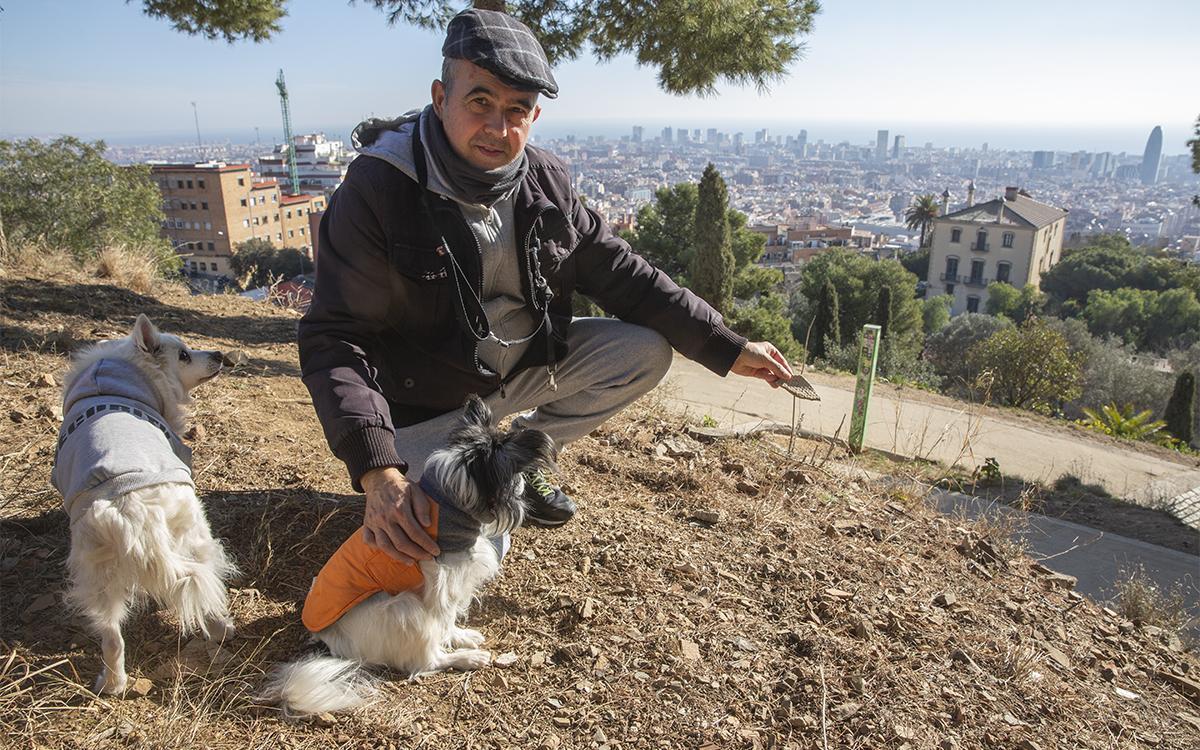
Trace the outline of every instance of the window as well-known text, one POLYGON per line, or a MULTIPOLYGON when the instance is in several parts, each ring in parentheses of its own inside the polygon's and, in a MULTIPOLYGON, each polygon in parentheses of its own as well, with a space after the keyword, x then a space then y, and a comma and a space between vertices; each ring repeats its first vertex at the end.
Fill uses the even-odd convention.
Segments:
POLYGON ((187 180, 187 188, 192 190, 193 186, 193 181, 191 180, 187 180))
POLYGON ((278 203, 278 197, 279 197, 277 193, 273 193, 272 196, 272 202, 278 203))
POLYGON ((951 256, 946 259, 946 267, 944 280, 953 281, 955 276, 957 276, 959 258, 951 256))
POLYGON ((243 199, 240 200, 240 204, 243 208, 247 206, 247 200, 243 198, 243 199))
POLYGON ((245 227, 249 227, 250 223, 249 219, 244 219, 242 223, 244 228, 245 227))
POLYGON ((203 272, 207 272, 208 268, 207 267, 207 263, 205 262, 201 262, 200 265, 200 270, 203 272))
POLYGON ((293 230, 289 230, 288 233, 289 238, 293 238, 295 235, 295 231, 293 230))
POLYGON ((277 240, 282 241, 282 233, 280 232, 281 233, 277 233, 277 240))
POLYGON ((260 222, 258 217, 253 217, 253 224, 257 226, 260 222))
POLYGON ((972 313, 977 313, 979 310, 979 306, 980 298, 977 296, 967 296, 967 312, 972 313))
POLYGON ((184 186, 184 181, 182 180, 177 180, 177 187, 181 190, 184 186))
POLYGON ((299 229, 300 235, 303 236, 305 235, 305 230, 303 227, 299 229))
POLYGON ((220 268, 218 262, 214 260, 211 264, 211 271, 215 272, 219 272, 220 268))
POLYGON ((205 181, 202 179, 197 180, 198 189, 205 189, 205 181))
POLYGON ((201 209, 206 211, 209 210, 209 206, 207 202, 201 202, 201 209))
POLYGON ((280 215, 277 211, 274 215, 274 220, 277 224, 280 220, 280 215))
POLYGON ((245 186, 245 182, 244 178, 239 177, 238 179, 237 177, 237 182, 238 186, 245 186))
POLYGON ((951 232, 951 243, 960 243, 962 231, 961 228, 953 228, 951 232))
POLYGON ((945 286, 945 293, 949 295, 953 295, 955 288, 955 284, 951 283, 947 283, 945 286))
POLYGON ((190 209, 193 210, 197 210, 197 204, 194 202, 190 202, 190 209))
POLYGON ((996 282, 1011 283, 1010 278, 1011 264, 1006 262, 1002 262, 998 264, 996 278, 996 282))
POLYGON ((970 278, 972 282, 978 284, 982 282, 985 266, 985 261, 979 260, 973 260, 971 267, 970 278))
POLYGON ((196 261, 192 261, 191 260, 190 265, 192 271, 196 271, 198 268, 198 264, 196 261))
POLYGON ((292 211, 290 210, 289 209, 286 213, 286 218, 291 219, 292 217, 292 211))
POLYGON ((980 230, 977 235, 976 243, 972 246, 972 250, 985 251, 988 249, 987 240, 987 234, 985 230, 980 230))
POLYGON ((214 243, 210 241, 211 242, 207 242, 207 250, 211 252, 214 251, 214 243))
POLYGON ((1005 248, 1012 248, 1014 243, 1014 233, 1010 232, 1005 232, 1002 237, 1002 246, 1005 248))
POLYGON ((210 231, 212 230, 212 223, 210 222, 205 222, 204 225, 205 230, 210 231))

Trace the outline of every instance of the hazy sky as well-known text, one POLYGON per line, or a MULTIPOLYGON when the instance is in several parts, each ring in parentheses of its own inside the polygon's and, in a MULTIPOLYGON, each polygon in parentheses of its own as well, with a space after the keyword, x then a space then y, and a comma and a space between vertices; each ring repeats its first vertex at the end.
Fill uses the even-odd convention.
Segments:
MULTIPOLYGON (((995 146, 1140 151, 1152 125, 1164 126, 1164 152, 1181 153, 1200 108, 1200 4, 1197 0, 1089 0, 1009 0, 1003 3, 937 0, 909 4, 891 0, 825 0, 803 59, 767 94, 726 85, 711 99, 672 97, 656 89, 655 73, 625 58, 600 66, 589 56, 557 67, 561 97, 544 103, 542 134, 578 128, 583 135, 603 120, 626 133, 630 124, 646 124, 649 135, 668 122, 678 127, 754 128, 779 122, 781 133, 807 127, 811 136, 867 142, 880 127, 907 134, 910 145, 932 140, 949 145, 974 145, 989 140, 995 146)), ((385 16, 371 7, 334 0, 291 0, 282 33, 268 44, 212 42, 174 32, 166 22, 144 17, 139 0, 2 0, 0 18, 0 136, 68 134, 127 139, 141 135, 194 134, 191 101, 197 102, 201 129, 213 140, 262 128, 263 140, 278 139, 281 128, 274 78, 282 66, 288 81, 296 130, 349 128, 365 114, 393 114, 428 102, 428 82, 439 74, 441 34, 385 25, 385 16)))

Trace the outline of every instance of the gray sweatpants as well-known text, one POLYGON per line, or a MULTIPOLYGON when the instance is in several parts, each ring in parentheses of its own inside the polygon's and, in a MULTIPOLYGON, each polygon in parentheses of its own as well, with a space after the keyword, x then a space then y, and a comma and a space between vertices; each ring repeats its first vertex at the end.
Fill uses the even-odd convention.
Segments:
MULTIPOLYGON (((552 437, 559 448, 587 434, 656 386, 666 374, 672 359, 672 348, 661 335, 649 328, 608 318, 579 318, 574 320, 568 332, 569 354, 557 364, 557 390, 551 390, 546 367, 534 367, 521 372, 506 385, 503 398, 498 390, 489 394, 480 394, 498 420, 515 413, 514 427, 541 429, 552 437)), ((460 414, 456 411, 395 431, 396 452, 409 464, 408 479, 418 481, 430 452, 445 446, 448 433, 456 424, 460 414)))

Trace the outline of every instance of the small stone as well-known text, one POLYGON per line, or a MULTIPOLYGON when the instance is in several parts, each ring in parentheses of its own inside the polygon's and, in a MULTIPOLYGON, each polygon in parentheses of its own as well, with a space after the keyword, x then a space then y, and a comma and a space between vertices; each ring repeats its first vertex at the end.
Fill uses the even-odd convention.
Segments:
POLYGON ((127 687, 127 693, 140 697, 144 697, 150 693, 154 687, 153 682, 145 677, 134 679, 127 687))
POLYGON ((1032 740, 1028 739, 1024 739, 1019 746, 1023 750, 1042 750, 1040 745, 1032 740))
POLYGON ((57 383, 53 375, 48 373, 42 373, 32 383, 32 387, 56 387, 57 383))
POLYGON ((1140 699, 1140 694, 1118 687, 1114 687, 1114 693, 1119 697, 1126 700, 1136 700, 1140 699))
POLYGON ((699 660, 701 656, 698 644, 687 640, 680 640, 680 655, 685 659, 693 661, 699 660))
POLYGON ((28 419, 28 415, 21 411, 13 409, 9 413, 9 419, 15 423, 21 423, 28 419))
POLYGON ((1103 679, 1110 682, 1114 681, 1116 677, 1120 674, 1120 670, 1113 662, 1105 662, 1100 665, 1100 674, 1103 679))
POLYGON ((539 742, 538 750, 556 750, 561 746, 561 741, 559 737, 555 735, 548 735, 539 742))
POLYGON ((590 620, 594 617, 595 603, 591 597, 587 597, 577 611, 581 620, 590 620))
POLYGON ((711 509, 700 509, 692 512, 690 516, 690 520, 705 524, 714 525, 720 522, 721 515, 719 510, 711 509))
POLYGON ((839 599, 852 599, 855 594, 835 587, 825 588, 824 593, 828 598, 839 599))
POLYGON ((314 715, 312 720, 315 725, 321 727, 332 727, 338 723, 337 717, 327 711, 319 714, 314 715))
POLYGON ((840 721, 847 719, 855 715, 860 709, 860 704, 853 702, 847 702, 834 707, 831 712, 834 718, 840 721))
POLYGON ((512 666, 517 662, 519 657, 513 652, 506 652, 494 658, 494 665, 500 668, 507 668, 512 666))
POLYGON ((739 480, 736 484, 736 489, 743 494, 750 496, 757 496, 760 492, 760 488, 758 484, 749 480, 739 480))
POLYGON ((860 617, 855 620, 853 627, 853 632, 856 638, 864 640, 869 638, 873 629, 870 621, 863 617, 860 617))
POLYGON ((1071 662, 1068 656, 1060 650, 1052 646, 1044 645, 1047 657, 1064 670, 1071 670, 1071 662))
POLYGON ((197 424, 193 424, 190 429, 185 432, 184 438, 193 441, 203 441, 206 437, 207 433, 203 425, 197 424))
POLYGON ((934 604, 944 608, 954 606, 957 602, 957 596, 952 592, 947 591, 938 594, 934 600, 934 604))
POLYGON ((749 653, 757 652, 759 650, 759 646, 753 642, 743 637, 738 637, 733 640, 733 644, 736 649, 749 653))
POLYGON ((811 475, 798 469, 789 469, 784 474, 783 478, 786 481, 802 485, 810 485, 814 481, 811 475))

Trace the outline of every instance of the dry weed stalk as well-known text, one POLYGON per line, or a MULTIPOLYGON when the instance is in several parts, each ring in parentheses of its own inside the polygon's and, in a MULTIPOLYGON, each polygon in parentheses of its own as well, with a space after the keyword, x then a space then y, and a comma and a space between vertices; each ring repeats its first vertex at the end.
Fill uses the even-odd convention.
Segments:
POLYGON ((111 280, 120 286, 141 294, 147 294, 154 291, 158 278, 157 270, 153 261, 146 254, 133 251, 124 246, 115 245, 102 249, 97 255, 95 272, 97 277, 111 280))

